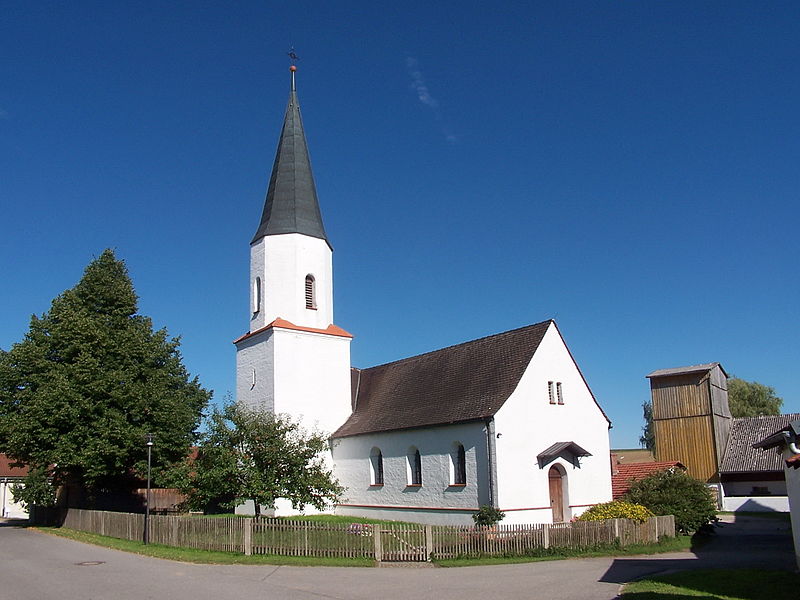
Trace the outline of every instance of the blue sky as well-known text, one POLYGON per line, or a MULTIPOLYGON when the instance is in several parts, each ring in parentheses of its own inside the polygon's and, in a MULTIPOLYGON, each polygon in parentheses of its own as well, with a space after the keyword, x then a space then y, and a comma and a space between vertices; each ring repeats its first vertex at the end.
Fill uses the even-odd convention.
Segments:
POLYGON ((0 32, 0 216, 0 347, 6 349, 25 335, 31 314, 46 311, 52 298, 77 282, 87 262, 110 246, 126 261, 141 299, 141 311, 182 339, 186 365, 220 399, 234 388, 234 340, 248 328, 248 245, 259 219, 288 91, 288 47, 299 53, 298 89, 325 224, 334 249, 336 323, 356 335, 351 352, 355 366, 370 366, 554 317, 613 427, 613 446, 637 446, 642 401, 650 397, 646 374, 655 369, 719 360, 729 373, 775 386, 787 412, 800 412, 798 322, 800 91, 800 5, 792 2, 618 2, 440 3, 196 2, 5 3, 0 32))

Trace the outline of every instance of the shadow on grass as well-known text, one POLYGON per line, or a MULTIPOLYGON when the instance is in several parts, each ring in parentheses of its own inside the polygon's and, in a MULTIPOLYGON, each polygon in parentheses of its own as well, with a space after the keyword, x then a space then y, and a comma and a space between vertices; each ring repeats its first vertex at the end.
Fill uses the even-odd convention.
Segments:
POLYGON ((698 570, 653 577, 628 584, 620 600, 675 600, 687 598, 703 598, 717 600, 721 598, 734 598, 742 600, 787 600, 797 598, 800 587, 800 574, 778 571, 747 569, 720 569, 716 570, 698 570))
MULTIPOLYGON (((622 584, 648 577, 659 576, 672 573, 688 577, 685 592, 701 592, 692 597, 702 597, 702 593, 732 595, 736 598, 770 598, 774 600, 786 597, 779 594, 768 596, 742 596, 742 590, 749 589, 750 580, 727 577, 718 580, 691 573, 700 570, 726 570, 730 572, 744 573, 757 568, 759 575, 754 577, 755 587, 753 593, 764 588, 764 572, 775 572, 787 577, 795 577, 795 589, 791 599, 799 598, 800 582, 792 572, 796 569, 791 532, 784 528, 776 528, 769 519, 751 519, 718 524, 694 535, 690 551, 681 557, 617 558, 599 580, 605 582, 622 584), (734 581, 743 581, 732 587, 728 584, 734 581)), ((645 600, 649 598, 671 598, 682 597, 679 590, 670 596, 625 595, 626 599, 645 600)))

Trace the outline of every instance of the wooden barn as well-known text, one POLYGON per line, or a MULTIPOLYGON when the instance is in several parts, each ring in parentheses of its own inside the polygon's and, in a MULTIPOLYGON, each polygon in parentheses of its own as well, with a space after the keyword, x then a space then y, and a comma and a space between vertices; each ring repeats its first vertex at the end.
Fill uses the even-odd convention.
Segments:
POLYGON ((655 459, 660 462, 679 461, 686 465, 689 475, 709 483, 718 483, 718 468, 724 456, 732 421, 727 398, 727 374, 718 362, 706 364, 658 370, 646 375, 650 380, 651 387, 655 441, 655 459))
POLYGON ((723 510, 738 511, 788 511, 788 500, 785 479, 779 458, 753 450, 752 444, 800 415, 781 415, 741 418, 732 418, 728 405, 727 374, 718 362, 705 364, 658 370, 647 375, 651 384, 654 435, 655 439, 655 460, 661 462, 678 461, 684 465, 690 475, 717 489, 719 505, 723 510))

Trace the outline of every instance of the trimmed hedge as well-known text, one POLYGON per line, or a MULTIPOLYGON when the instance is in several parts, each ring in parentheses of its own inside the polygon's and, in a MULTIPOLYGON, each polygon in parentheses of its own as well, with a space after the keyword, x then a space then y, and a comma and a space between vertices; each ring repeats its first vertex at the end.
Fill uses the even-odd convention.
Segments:
POLYGON ((612 501, 606 503, 595 505, 580 515, 576 520, 581 521, 599 521, 617 518, 623 518, 633 520, 640 523, 644 522, 649 518, 656 515, 644 506, 622 501, 612 501))

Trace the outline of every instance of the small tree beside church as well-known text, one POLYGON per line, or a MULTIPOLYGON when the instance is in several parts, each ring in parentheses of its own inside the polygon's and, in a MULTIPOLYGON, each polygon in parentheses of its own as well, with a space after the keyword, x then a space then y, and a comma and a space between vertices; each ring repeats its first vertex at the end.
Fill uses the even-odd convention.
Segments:
POLYGON ((53 504, 56 486, 67 483, 77 486, 91 498, 104 491, 122 491, 146 471, 145 433, 155 434, 153 458, 155 482, 163 480, 167 466, 181 464, 195 439, 195 432, 211 394, 186 372, 179 350, 179 339, 169 338, 165 329, 154 331, 150 319, 138 313, 138 299, 124 263, 116 259, 112 250, 106 250, 88 265, 80 282, 54 299, 48 312, 32 317, 28 334, 7 352, 0 351, 0 450, 30 468, 26 483, 14 496, 28 504, 53 504))
POLYGON ((182 488, 189 498, 189 505, 195 509, 209 511, 220 509, 232 510, 244 500, 253 500, 257 516, 262 505, 273 509, 278 498, 286 498, 298 511, 308 504, 320 510, 337 501, 343 490, 325 464, 323 454, 328 444, 327 437, 319 432, 308 433, 295 421, 285 415, 275 415, 267 411, 254 410, 238 404, 229 402, 209 415, 197 456, 187 464, 185 482, 182 488))

